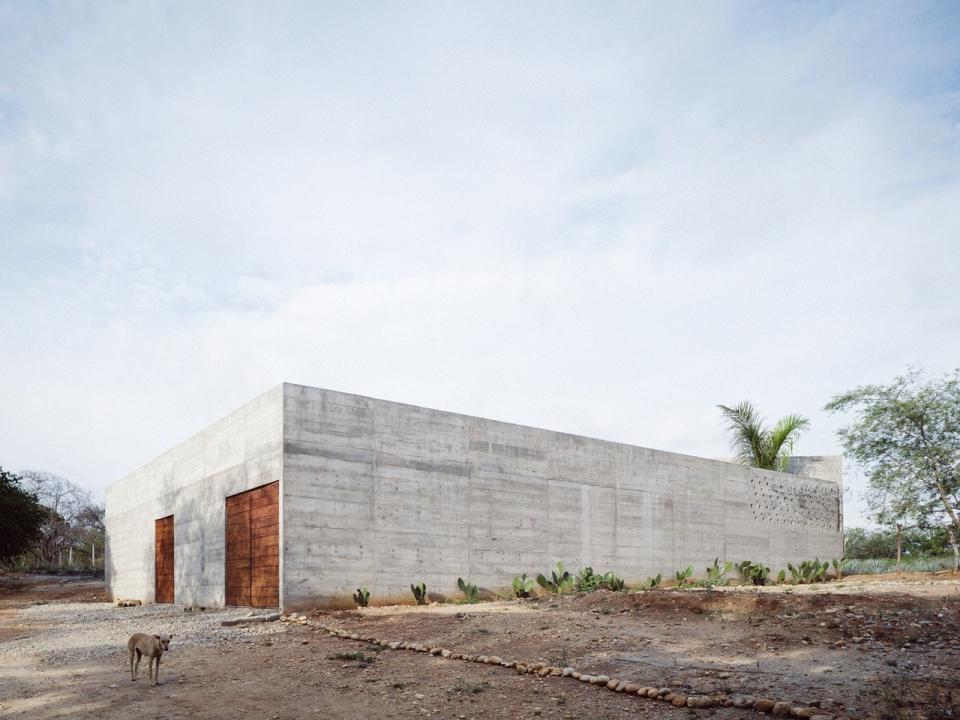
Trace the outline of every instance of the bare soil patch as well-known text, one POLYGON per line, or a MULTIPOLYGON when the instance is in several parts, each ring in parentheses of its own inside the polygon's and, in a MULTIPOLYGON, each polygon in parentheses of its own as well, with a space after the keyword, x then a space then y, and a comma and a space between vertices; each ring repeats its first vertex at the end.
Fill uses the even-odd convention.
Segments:
MULTIPOLYGON (((762 591, 745 588, 576 595, 497 603, 375 608, 314 614, 319 621, 385 639, 414 640, 465 652, 562 665, 648 685, 673 688, 687 693, 734 692, 819 705, 823 713, 839 718, 956 718, 960 712, 960 582, 926 575, 891 587, 892 579, 762 591)), ((77 662, 47 662, 36 656, 7 654, 0 638, 0 717, 45 718, 184 717, 223 718, 381 717, 386 718, 600 718, 673 717, 760 718, 759 713, 731 708, 691 710, 614 693, 565 678, 519 675, 510 669, 446 659, 331 637, 313 627, 284 624, 282 630, 263 635, 241 627, 210 645, 176 647, 164 659, 159 687, 129 680, 125 647, 108 656, 77 662)), ((19 605, 0 594, 0 631, 33 632, 21 624, 22 610, 49 588, 20 590, 19 605)), ((83 621, 82 607, 63 620, 64 633, 83 621)))

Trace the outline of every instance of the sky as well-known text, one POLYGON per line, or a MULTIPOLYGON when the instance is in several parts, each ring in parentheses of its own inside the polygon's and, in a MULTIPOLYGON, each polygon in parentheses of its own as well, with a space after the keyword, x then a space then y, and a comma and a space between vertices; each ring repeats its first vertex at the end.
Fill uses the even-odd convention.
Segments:
MULTIPOLYGON (((730 452, 716 405, 750 399, 770 418, 802 412, 813 424, 794 449, 799 454, 837 454, 836 430, 845 420, 821 410, 832 395, 860 384, 885 381, 917 364, 935 373, 960 365, 960 12, 957 3, 339 3, 44 3, 0 3, 0 466, 57 472, 102 496, 105 486, 283 380, 690 454, 721 458, 730 452)), ((846 522, 865 523, 862 474, 849 468, 846 522)))

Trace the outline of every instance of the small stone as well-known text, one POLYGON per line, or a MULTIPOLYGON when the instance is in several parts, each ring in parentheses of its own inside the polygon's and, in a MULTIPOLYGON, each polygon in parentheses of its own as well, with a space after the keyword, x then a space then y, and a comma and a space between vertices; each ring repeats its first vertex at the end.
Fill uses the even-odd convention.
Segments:
POLYGON ((575 671, 569 676, 575 679, 580 679, 582 675, 581 676, 581 672, 575 671))
POLYGON ((640 689, 638 685, 634 683, 626 683, 623 688, 623 692, 630 694, 638 694, 640 689))
POLYGON ((670 693, 672 693, 671 692, 670 688, 662 687, 655 692, 659 696, 664 696, 670 693))
POLYGON ((516 670, 518 674, 523 674, 527 672, 527 666, 519 662, 516 666, 516 670))
POLYGON ((656 688, 649 688, 647 691, 647 697, 650 698, 657 698, 659 695, 659 690, 656 688))
POLYGON ((815 708, 810 708, 798 706, 791 707, 791 713, 792 717, 807 720, 813 716, 816 710, 815 708))
POLYGON ((553 676, 561 676, 562 674, 562 669, 557 667, 551 667, 550 671, 550 675, 553 676))
POLYGON ((490 656, 488 659, 488 663, 491 664, 498 665, 502 664, 502 660, 503 659, 498 656, 490 656))
POLYGON ((536 674, 540 677, 544 677, 548 676, 551 672, 553 668, 548 666, 540 669, 536 674))
POLYGON ((452 654, 450 650, 446 649, 442 649, 440 653, 441 657, 446 658, 450 658, 452 654))
POLYGON ((595 685, 604 685, 610 680, 609 676, 605 675, 595 675, 597 676, 592 676, 590 682, 595 685))
POLYGON ((772 709, 772 714, 775 716, 785 717, 790 715, 792 707, 789 702, 780 701, 775 703, 772 709))
POLYGON ((414 697, 418 700, 422 700, 425 698, 424 694, 420 693, 416 693, 414 697))
POLYGON ((733 707, 744 709, 753 707, 755 703, 755 699, 753 696, 739 694, 730 696, 733 703, 733 707))
POLYGON ((627 681, 621 680, 615 685, 613 689, 617 692, 624 692, 627 685, 627 681))
POLYGON ((483 663, 487 663, 489 657, 485 655, 481 655, 476 658, 476 662, 483 663))
POLYGON ((575 671, 572 667, 566 667, 562 669, 562 676, 564 677, 568 677, 573 675, 575 671))
POLYGON ((760 712, 765 713, 771 713, 775 705, 774 701, 767 699, 758 699, 754 704, 754 709, 760 712))
POLYGON ((677 707, 685 707, 687 703, 687 697, 681 694, 676 694, 672 700, 671 704, 677 707))
POLYGON ((594 677, 588 674, 581 674, 579 678, 580 681, 591 683, 594 677))
POLYGON ((615 679, 610 679, 606 684, 607 689, 615 690, 618 685, 619 685, 620 681, 614 678, 615 679))

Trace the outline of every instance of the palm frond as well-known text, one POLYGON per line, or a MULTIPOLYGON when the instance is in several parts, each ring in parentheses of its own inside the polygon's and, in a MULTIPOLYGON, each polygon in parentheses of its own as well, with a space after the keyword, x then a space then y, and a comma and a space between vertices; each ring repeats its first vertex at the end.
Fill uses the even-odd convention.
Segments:
POLYGON ((770 445, 769 449, 771 456, 773 469, 784 471, 791 455, 794 443, 799 435, 808 428, 810 423, 809 419, 798 414, 791 414, 779 419, 770 434, 770 445))
POLYGON ((731 447, 737 459, 741 464, 759 466, 764 458, 764 447, 765 443, 763 427, 763 419, 755 407, 748 401, 744 401, 733 407, 722 405, 718 406, 731 433, 731 447))

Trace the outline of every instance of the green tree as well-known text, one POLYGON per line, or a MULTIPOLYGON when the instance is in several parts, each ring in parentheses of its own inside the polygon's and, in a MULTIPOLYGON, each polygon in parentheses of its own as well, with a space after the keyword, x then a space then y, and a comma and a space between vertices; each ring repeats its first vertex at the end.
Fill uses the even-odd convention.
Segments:
POLYGON ((772 428, 764 427, 765 420, 750 401, 744 401, 733 407, 718 405, 731 436, 731 446, 738 461, 743 464, 771 470, 785 471, 794 443, 800 434, 809 427, 809 420, 801 415, 794 414, 781 417, 772 428))
POLYGON ((0 564, 8 562, 29 550, 40 535, 41 527, 47 515, 45 508, 39 503, 36 496, 21 488, 21 478, 13 473, 7 472, 0 467, 0 536, 0 564))
POLYGON ((864 470, 869 483, 868 503, 880 523, 911 521, 919 526, 940 526, 946 529, 956 557, 960 556, 956 541, 960 533, 960 368, 942 376, 930 378, 915 368, 886 385, 865 385, 835 396, 824 408, 830 413, 845 412, 853 413, 853 420, 837 433, 847 455, 859 463, 864 470))

